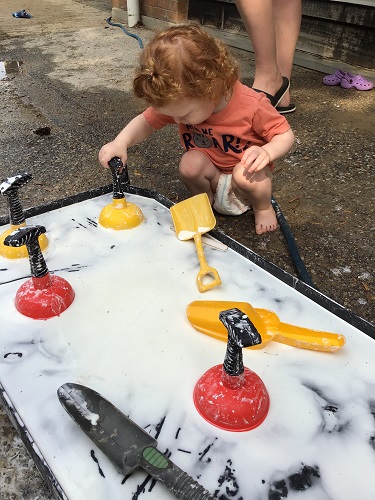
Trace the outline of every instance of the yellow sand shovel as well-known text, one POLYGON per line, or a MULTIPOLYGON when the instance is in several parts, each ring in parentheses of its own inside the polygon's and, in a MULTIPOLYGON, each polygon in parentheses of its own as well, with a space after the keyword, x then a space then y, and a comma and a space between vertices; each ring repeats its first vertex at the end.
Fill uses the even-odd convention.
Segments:
POLYGON ((315 330, 288 324, 281 322, 278 316, 272 311, 266 309, 254 308, 247 302, 227 301, 194 301, 188 305, 186 310, 187 316, 192 325, 199 331, 205 334, 226 342, 228 334, 226 329, 219 319, 220 312, 231 308, 237 308, 247 315, 257 328, 262 338, 262 343, 256 346, 251 347, 251 349, 262 348, 270 341, 274 341, 295 347, 319 351, 334 352, 340 349, 345 343, 345 339, 344 335, 315 330))
POLYGON ((200 265, 200 270, 196 279, 198 288, 200 292, 204 292, 212 288, 221 284, 221 280, 217 270, 213 267, 209 267, 205 259, 201 236, 215 227, 216 221, 206 192, 187 199, 172 206, 170 210, 178 239, 183 241, 191 239, 194 239, 200 265), (208 275, 212 280, 203 282, 203 278, 207 278, 208 275))

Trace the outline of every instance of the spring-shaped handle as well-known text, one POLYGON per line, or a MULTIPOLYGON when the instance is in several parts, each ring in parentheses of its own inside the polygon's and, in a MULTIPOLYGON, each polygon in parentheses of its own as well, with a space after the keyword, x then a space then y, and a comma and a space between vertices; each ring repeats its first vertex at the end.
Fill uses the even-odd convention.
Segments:
POLYGON ((40 235, 46 232, 46 228, 43 226, 28 226, 22 227, 9 234, 4 241, 5 246, 18 247, 26 245, 28 251, 31 273, 32 277, 38 278, 45 277, 48 273, 48 269, 40 247, 38 239, 40 235))
POLYGON ((228 340, 226 353, 223 366, 225 373, 231 376, 240 376, 244 371, 242 348, 260 344, 262 340, 260 335, 257 329, 247 315, 237 308, 230 309, 220 312, 219 317, 220 320, 228 330, 228 340))
POLYGON ((15 226, 20 225, 25 222, 25 218, 23 210, 21 203, 19 199, 19 195, 18 190, 32 179, 32 175, 26 172, 19 174, 4 179, 0 185, 0 193, 8 198, 9 208, 9 213, 10 223, 15 226))

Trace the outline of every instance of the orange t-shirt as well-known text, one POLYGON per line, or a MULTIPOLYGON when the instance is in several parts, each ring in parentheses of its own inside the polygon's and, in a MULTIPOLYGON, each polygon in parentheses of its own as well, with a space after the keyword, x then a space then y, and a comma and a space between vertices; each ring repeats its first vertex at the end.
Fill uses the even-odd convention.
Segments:
MULTIPOLYGON (((234 86, 232 96, 225 108, 217 113, 212 114, 205 122, 195 125, 178 124, 181 143, 186 151, 194 149, 199 150, 206 154, 217 167, 224 172, 230 173, 241 158, 243 151, 253 145, 261 146, 269 142, 275 135, 284 133, 290 129, 290 125, 285 118, 277 112, 263 93, 259 93, 237 81, 234 86)), ((154 129, 158 130, 167 125, 175 123, 172 117, 164 115, 150 107, 145 110, 143 114, 148 122, 154 129)))

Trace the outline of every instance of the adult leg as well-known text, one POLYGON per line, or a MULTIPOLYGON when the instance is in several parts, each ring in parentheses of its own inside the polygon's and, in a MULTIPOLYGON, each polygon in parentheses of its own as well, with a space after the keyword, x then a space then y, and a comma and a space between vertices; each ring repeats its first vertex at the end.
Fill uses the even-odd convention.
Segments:
MULTIPOLYGON (((301 19, 301 0, 273 0, 274 8, 274 26, 276 38, 277 56, 277 64, 283 76, 291 80, 292 69, 296 46, 300 31, 301 19)), ((289 91, 280 102, 279 106, 286 106, 290 104, 290 96, 289 91)))
POLYGON ((255 62, 255 70, 253 87, 262 90, 274 96, 282 84, 282 75, 277 63, 276 33, 274 23, 273 0, 236 0, 236 4, 253 47, 255 62))
MULTIPOLYGON (((282 75, 290 79, 296 45, 299 34, 301 18, 301 0, 236 0, 236 4, 252 44, 255 58, 255 71, 253 87, 275 95, 282 83, 282 75)), ((280 102, 280 106, 287 106, 290 102, 290 95, 288 91, 280 102)))
POLYGON ((181 159, 179 169, 180 176, 182 181, 192 196, 206 192, 212 205, 214 201, 214 196, 220 175, 220 171, 210 160, 207 155, 199 151, 192 150, 185 153, 181 159))

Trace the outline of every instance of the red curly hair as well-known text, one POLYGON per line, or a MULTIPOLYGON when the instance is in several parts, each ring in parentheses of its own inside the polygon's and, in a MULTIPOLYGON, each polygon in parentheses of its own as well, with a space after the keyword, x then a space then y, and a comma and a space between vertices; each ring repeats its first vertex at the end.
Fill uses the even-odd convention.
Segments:
POLYGON ((238 79, 240 74, 238 64, 225 44, 209 34, 197 25, 190 24, 171 27, 155 35, 142 52, 139 65, 133 83, 134 95, 155 107, 162 107, 176 101, 189 98, 200 99, 208 99, 215 103, 223 96, 227 96, 238 79))

